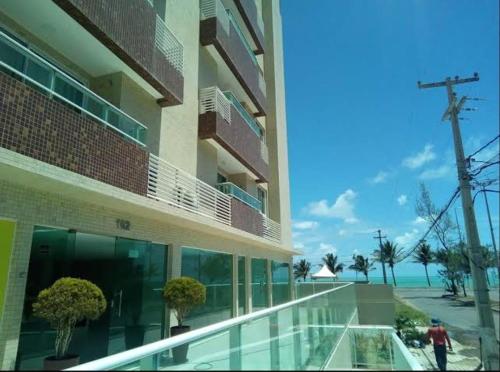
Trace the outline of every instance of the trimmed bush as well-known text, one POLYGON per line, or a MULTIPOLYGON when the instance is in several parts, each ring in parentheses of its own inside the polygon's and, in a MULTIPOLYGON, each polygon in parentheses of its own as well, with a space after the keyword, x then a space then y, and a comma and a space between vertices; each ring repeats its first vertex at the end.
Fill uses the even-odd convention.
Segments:
POLYGON ((169 308, 174 310, 175 315, 178 321, 179 326, 183 326, 183 321, 192 309, 197 306, 204 304, 206 300, 206 289, 204 285, 195 279, 188 277, 180 277, 168 281, 165 286, 163 295, 169 308))
POLYGON ((52 328, 56 329, 55 354, 56 359, 62 359, 66 356, 74 328, 77 322, 84 320, 96 320, 105 310, 107 305, 106 300, 100 288, 91 282, 86 280, 68 277, 64 277, 54 282, 52 286, 40 292, 33 306, 34 315, 48 321, 52 328))

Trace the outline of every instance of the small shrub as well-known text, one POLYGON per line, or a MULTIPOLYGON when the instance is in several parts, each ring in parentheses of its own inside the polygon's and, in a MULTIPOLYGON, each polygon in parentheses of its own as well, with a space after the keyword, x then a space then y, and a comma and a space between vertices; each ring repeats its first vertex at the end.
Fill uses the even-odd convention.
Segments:
POLYGON ((105 310, 107 305, 106 300, 100 288, 91 282, 86 280, 68 277, 57 280, 51 287, 41 290, 33 306, 34 315, 44 319, 50 323, 51 327, 56 329, 55 351, 57 359, 64 358, 67 352, 74 328, 77 322, 84 320, 96 320, 105 310))
POLYGON ((176 317, 180 326, 182 326, 184 320, 191 310, 195 307, 205 303, 206 299, 206 289, 204 285, 195 279, 188 277, 180 277, 168 281, 165 286, 163 295, 169 308, 173 309, 176 317))

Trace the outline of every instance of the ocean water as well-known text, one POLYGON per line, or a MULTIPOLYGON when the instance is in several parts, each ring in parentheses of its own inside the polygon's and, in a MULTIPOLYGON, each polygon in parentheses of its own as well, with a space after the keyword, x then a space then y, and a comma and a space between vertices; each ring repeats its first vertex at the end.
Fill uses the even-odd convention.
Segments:
MULTIPOLYGON (((396 276, 396 283, 398 287, 416 288, 421 287, 428 287, 426 276, 396 276)), ((338 281, 351 281, 357 280, 364 281, 365 279, 364 275, 358 275, 357 278, 351 274, 345 275, 339 275, 338 281)), ((439 276, 430 276, 431 287, 444 288, 443 279, 439 276)), ((498 279, 496 274, 490 271, 488 276, 490 281, 490 286, 494 286, 498 287, 498 279)), ((379 276, 369 276, 369 281, 375 284, 383 284, 383 277, 379 276)), ((387 276, 388 284, 393 284, 392 276, 391 276, 390 271, 387 276)), ((472 289, 472 283, 470 280, 466 280, 466 288, 472 289)), ((319 281, 330 281, 328 280, 316 280, 319 281)))

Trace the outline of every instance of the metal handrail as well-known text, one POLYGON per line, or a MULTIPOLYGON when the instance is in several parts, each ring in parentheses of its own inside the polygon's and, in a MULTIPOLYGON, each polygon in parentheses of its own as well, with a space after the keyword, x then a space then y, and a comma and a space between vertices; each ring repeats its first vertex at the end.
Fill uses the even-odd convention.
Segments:
POLYGON ((199 339, 210 336, 235 326, 259 319, 277 312, 328 294, 355 284, 350 282, 344 285, 297 300, 265 309, 249 314, 227 320, 179 335, 175 336, 123 352, 119 353, 67 369, 68 370, 107 370, 119 367, 135 361, 175 347, 183 344, 190 343, 199 339))

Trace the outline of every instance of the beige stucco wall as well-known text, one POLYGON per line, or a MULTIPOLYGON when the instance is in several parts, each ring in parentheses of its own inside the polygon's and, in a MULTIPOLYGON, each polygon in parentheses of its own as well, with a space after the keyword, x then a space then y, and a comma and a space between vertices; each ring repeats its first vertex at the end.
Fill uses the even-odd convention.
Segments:
POLYGON ((183 45, 183 61, 184 93, 183 104, 164 108, 162 112, 162 126, 159 153, 160 157, 195 176, 197 168, 198 124, 198 80, 199 58, 199 24, 200 20, 199 9, 199 0, 167 0, 166 5, 165 20, 171 30, 183 45))
POLYGON ((265 31, 265 52, 264 56, 265 68, 265 78, 267 86, 268 114, 266 118, 267 144, 269 151, 270 180, 269 185, 269 209, 270 217, 281 224, 282 238, 283 244, 288 245, 292 250, 291 227, 290 194, 289 187, 288 155, 284 76, 282 26, 279 0, 262 1, 263 16, 265 31))
POLYGON ((381 325, 394 326, 395 316, 395 306, 393 288, 391 285, 379 284, 359 284, 357 282, 355 286, 358 309, 359 325, 381 325))
POLYGON ((198 178, 214 187, 217 182, 217 151, 215 147, 210 144, 206 141, 200 140, 198 147, 198 153, 197 176, 198 178))

